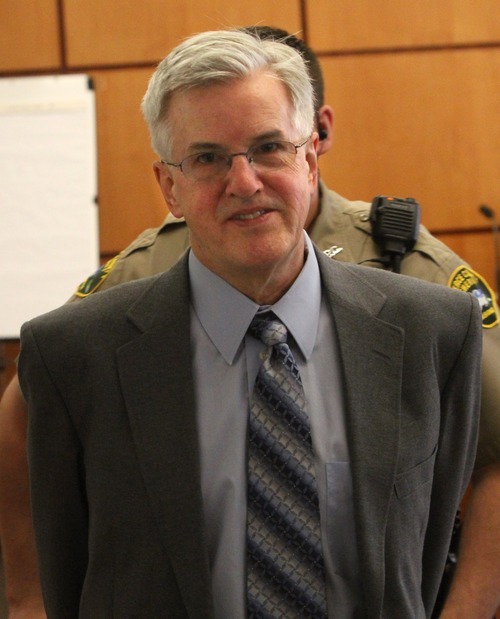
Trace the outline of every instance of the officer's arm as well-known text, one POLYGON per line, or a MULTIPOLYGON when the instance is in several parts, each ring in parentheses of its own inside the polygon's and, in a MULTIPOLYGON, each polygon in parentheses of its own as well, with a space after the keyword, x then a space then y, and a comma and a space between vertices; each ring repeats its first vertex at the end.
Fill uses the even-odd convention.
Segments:
POLYGON ((491 619, 500 605, 500 462, 482 468, 474 474, 471 494, 467 508, 461 536, 459 558, 452 586, 442 613, 439 619, 491 619))
POLYGON ((500 604, 500 380, 500 324, 492 328, 483 330, 482 382, 481 415, 479 440, 476 464, 476 472, 472 480, 471 491, 466 507, 464 523, 462 529, 458 561, 452 586, 442 614, 442 619, 491 619, 500 604))
POLYGON ((29 496, 28 471, 26 447, 27 412, 16 375, 8 386, 0 403, 0 536, 6 583, 6 593, 9 609, 9 619, 46 619, 39 583, 29 496))

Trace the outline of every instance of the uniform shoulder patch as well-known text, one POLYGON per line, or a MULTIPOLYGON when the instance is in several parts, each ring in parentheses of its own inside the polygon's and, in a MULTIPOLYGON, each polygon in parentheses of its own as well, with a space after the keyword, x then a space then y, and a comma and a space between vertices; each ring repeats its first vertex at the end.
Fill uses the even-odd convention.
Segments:
POLYGON ((463 264, 454 270, 448 281, 448 287, 471 293, 477 299, 480 305, 482 313, 482 324, 484 328, 491 328, 500 322, 498 309, 493 291, 485 280, 477 273, 463 264))
POLYGON ((119 256, 118 255, 109 260, 90 276, 85 281, 80 284, 75 292, 75 296, 83 298, 95 292, 109 275, 113 269, 119 256))

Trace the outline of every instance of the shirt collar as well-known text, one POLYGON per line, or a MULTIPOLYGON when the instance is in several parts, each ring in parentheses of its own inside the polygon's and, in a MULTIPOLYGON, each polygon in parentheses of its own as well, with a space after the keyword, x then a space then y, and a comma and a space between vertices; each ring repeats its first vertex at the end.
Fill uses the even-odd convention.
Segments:
MULTIPOLYGON (((252 320, 260 306, 254 302, 204 266, 190 250, 189 259, 189 269, 192 297, 192 307, 207 335, 228 364, 232 364, 252 320)), ((305 358, 309 359, 314 347, 318 326, 321 297, 321 288, 319 268, 312 243, 304 231, 307 251, 307 258, 299 275, 287 293, 273 305, 269 307, 284 324, 292 335, 305 358)))

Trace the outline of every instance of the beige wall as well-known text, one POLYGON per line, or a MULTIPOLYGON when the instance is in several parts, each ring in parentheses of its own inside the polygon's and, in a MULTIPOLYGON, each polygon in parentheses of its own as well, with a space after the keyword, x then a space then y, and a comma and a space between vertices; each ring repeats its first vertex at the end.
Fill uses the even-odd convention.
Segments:
POLYGON ((500 88, 500 4, 495 0, 409 0, 382 3, 371 0, 261 0, 251 3, 244 0, 58 0, 0 0, 0 76, 87 72, 93 77, 96 89, 98 124, 100 232, 102 259, 119 251, 144 228, 159 224, 167 211, 150 171, 154 156, 138 107, 154 65, 185 36, 201 30, 261 23, 281 27, 304 37, 320 57, 327 84, 327 101, 335 108, 336 118, 334 149, 321 160, 322 175, 331 186, 347 197, 369 200, 379 193, 416 197, 423 207, 423 222, 494 284, 494 250, 487 222, 478 212, 478 204, 487 203, 500 212, 500 88))

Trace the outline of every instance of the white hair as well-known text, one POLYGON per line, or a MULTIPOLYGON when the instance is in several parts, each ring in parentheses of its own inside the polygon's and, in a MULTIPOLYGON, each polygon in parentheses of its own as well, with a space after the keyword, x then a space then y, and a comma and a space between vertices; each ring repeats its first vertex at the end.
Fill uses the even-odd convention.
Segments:
POLYGON ((149 83, 147 91, 142 102, 142 111, 149 129, 153 149, 163 158, 169 158, 171 150, 171 129, 167 120, 169 102, 174 92, 217 83, 226 83, 235 79, 242 79, 258 71, 264 70, 275 76, 284 84, 290 96, 293 112, 292 123, 302 137, 306 137, 312 132, 314 124, 314 94, 305 62, 296 50, 279 42, 263 39, 241 30, 233 29, 204 32, 190 37, 177 46, 158 66, 149 83))

